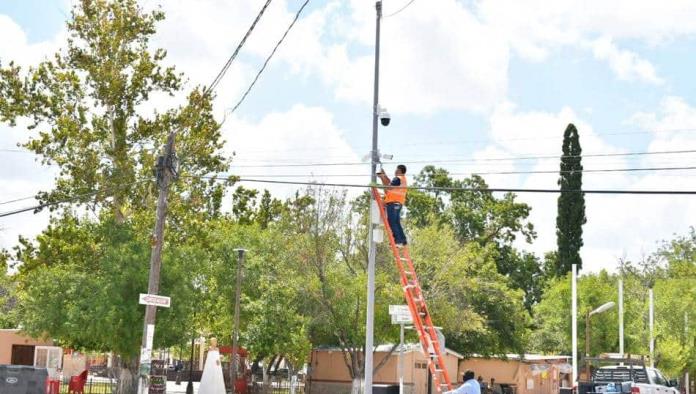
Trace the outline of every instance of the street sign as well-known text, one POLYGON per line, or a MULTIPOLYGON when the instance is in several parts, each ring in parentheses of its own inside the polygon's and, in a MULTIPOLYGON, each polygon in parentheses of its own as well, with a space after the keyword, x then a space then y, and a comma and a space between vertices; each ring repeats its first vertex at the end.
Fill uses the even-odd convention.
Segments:
POLYGON ((389 312, 391 316, 392 324, 412 324, 413 322, 411 314, 408 305, 389 305, 389 312))
POLYGON ((169 308, 171 304, 171 300, 170 297, 163 296, 150 294, 146 294, 140 293, 139 299, 139 303, 145 305, 151 305, 159 307, 165 307, 169 308))
POLYGON ((390 315, 401 314, 406 314, 410 315, 410 311, 408 305, 389 305, 389 313, 390 315))
POLYGON ((413 322, 412 317, 409 315, 391 315, 391 318, 392 324, 412 324, 413 322))

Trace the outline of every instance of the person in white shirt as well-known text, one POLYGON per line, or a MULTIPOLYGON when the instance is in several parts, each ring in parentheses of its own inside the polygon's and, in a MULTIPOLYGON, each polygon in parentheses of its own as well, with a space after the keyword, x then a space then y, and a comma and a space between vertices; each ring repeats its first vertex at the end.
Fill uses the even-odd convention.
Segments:
POLYGON ((480 385, 475 378, 475 374, 472 370, 468 370, 464 373, 463 380, 463 384, 458 388, 454 390, 446 392, 445 394, 481 394, 481 389, 480 385))

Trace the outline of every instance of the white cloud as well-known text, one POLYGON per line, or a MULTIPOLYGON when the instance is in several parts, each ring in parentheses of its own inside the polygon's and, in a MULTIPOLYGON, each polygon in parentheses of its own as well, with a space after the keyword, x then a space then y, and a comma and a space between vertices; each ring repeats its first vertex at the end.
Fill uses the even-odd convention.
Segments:
MULTIPOLYGON (((587 194, 586 199, 586 214, 588 221, 584 228, 584 247, 581 251, 586 270, 595 271, 604 268, 615 269, 619 258, 639 259, 643 254, 654 252, 657 241, 671 238, 673 234, 686 232, 691 223, 689 218, 696 214, 696 205, 690 203, 690 197, 629 195, 603 195, 587 194)), ((562 134, 569 122, 577 125, 584 154, 607 153, 619 153, 627 151, 604 141, 586 119, 568 106, 555 113, 539 111, 520 111, 512 102, 497 106, 491 117, 490 134, 496 142, 475 154, 475 158, 479 159, 561 153, 562 134)), ((656 173, 586 173, 583 179, 583 189, 614 189, 637 190, 677 189, 694 181, 691 175, 670 172, 656 173)), ((537 194, 521 193, 518 198, 532 206, 530 221, 534 223, 539 237, 531 246, 519 241, 518 246, 540 255, 555 248, 555 227, 557 194, 537 194)), ((519 171, 555 171, 550 174, 484 176, 491 186, 557 189, 559 158, 515 162, 513 169, 519 171)), ((641 119, 646 129, 696 128, 696 110, 680 98, 666 98, 657 113, 644 113, 633 118, 641 119)), ((675 160, 685 161, 687 155, 656 155, 638 159, 626 157, 587 157, 583 159, 584 169, 622 168, 672 165, 675 160)), ((655 133, 648 149, 652 151, 663 150, 688 149, 696 145, 693 134, 655 133)), ((491 169, 491 163, 481 160, 477 165, 491 169)), ((507 161, 499 170, 509 171, 511 164, 507 161)))
POLYGON ((606 61, 610 67, 617 75, 619 79, 629 81, 638 80, 657 85, 662 85, 664 81, 658 76, 654 67, 651 63, 639 56, 634 52, 617 48, 615 44, 609 38, 605 37, 593 41, 587 44, 593 51, 595 58, 606 61))
MULTIPOLYGON (((268 165, 289 164, 297 164, 299 161, 289 161, 278 157, 293 151, 302 163, 351 162, 360 162, 360 158, 353 150, 345 139, 344 131, 336 126, 332 114, 324 108, 297 104, 287 111, 267 114, 257 123, 247 121, 236 117, 228 119, 223 130, 224 136, 228 142, 226 148, 228 154, 236 153, 231 172, 243 178, 253 178, 268 179, 269 175, 281 180, 298 181, 317 181, 347 183, 355 183, 355 178, 336 176, 357 173, 362 169, 369 171, 368 167, 350 165, 313 168, 314 167, 263 167, 268 165)), ((251 183, 244 185, 261 189, 267 188, 280 197, 285 197, 298 188, 294 186, 273 185, 258 183, 251 183)))
MULTIPOLYGON (((415 3, 405 12, 394 18, 384 18, 382 26, 380 77, 381 102, 393 111, 425 114, 444 109, 488 110, 506 95, 507 85, 508 47, 494 29, 480 23, 472 13, 455 0, 441 0, 436 8, 425 2, 415 3)), ((291 70, 300 74, 317 73, 335 92, 335 96, 340 99, 368 104, 372 102, 374 62, 374 3, 351 1, 348 12, 332 3, 304 18, 296 31, 292 32, 281 58, 291 64, 291 70), (335 25, 330 24, 340 16, 351 22, 335 25), (334 38, 333 42, 324 44, 330 37, 334 38)))
POLYGON ((53 39, 36 43, 28 43, 26 34, 19 25, 6 15, 0 14, 0 37, 3 37, 0 41, 0 60, 4 67, 11 61, 23 66, 31 65, 39 62, 56 51, 67 35, 64 31, 59 32, 53 39))

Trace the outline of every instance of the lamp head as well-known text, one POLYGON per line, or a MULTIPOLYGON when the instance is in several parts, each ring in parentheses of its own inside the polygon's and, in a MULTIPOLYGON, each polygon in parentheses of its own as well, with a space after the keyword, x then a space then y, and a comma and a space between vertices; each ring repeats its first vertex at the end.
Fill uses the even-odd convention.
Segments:
POLYGON ((606 311, 614 307, 615 305, 615 303, 613 302, 609 302, 602 305, 594 310, 590 312, 590 315, 593 315, 601 313, 606 311))

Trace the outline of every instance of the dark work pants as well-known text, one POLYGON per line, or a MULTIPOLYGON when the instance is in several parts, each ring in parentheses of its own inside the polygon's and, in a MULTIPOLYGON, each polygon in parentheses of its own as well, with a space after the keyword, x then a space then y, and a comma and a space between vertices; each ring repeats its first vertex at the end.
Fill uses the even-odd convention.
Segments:
POLYGON ((405 234, 401 225, 400 218, 401 213, 402 205, 398 203, 387 203, 386 208, 387 216, 390 228, 391 228, 396 244, 405 244, 407 243, 405 234))

